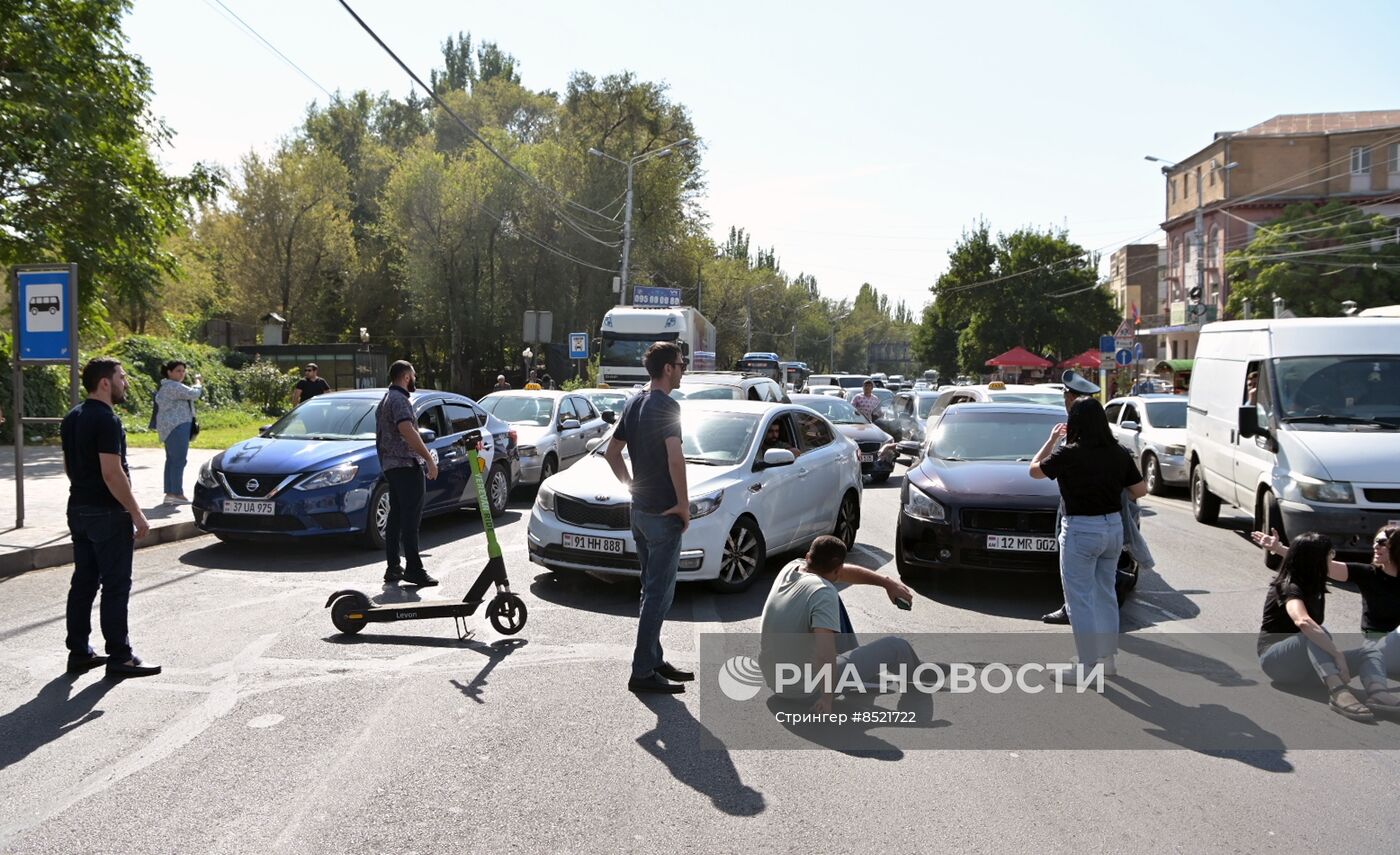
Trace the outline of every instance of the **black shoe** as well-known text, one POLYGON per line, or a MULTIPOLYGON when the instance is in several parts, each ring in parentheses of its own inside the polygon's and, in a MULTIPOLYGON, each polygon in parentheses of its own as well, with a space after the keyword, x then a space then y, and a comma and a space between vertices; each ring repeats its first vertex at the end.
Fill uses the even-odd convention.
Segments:
POLYGON ((1070 625, 1070 619, 1066 608, 1063 604, 1060 608, 1041 617, 1042 622, 1047 624, 1066 625, 1070 625))
POLYGON ((396 584, 404 579, 404 573, 401 567, 394 566, 386 569, 383 581, 387 584, 396 584))
POLYGON ((655 673, 667 680, 678 682, 689 682, 694 681, 695 677, 693 672, 678 669, 668 663, 664 662, 655 669, 655 673))
POLYGON ((157 675, 161 673, 162 668, 158 665, 146 665, 137 657, 133 655, 128 662, 119 663, 108 661, 106 668, 106 676, 110 679, 136 678, 157 675))
POLYGON ((633 677, 629 679, 628 690, 635 693, 651 693, 674 694, 682 693, 686 690, 682 684, 670 682, 661 676, 658 672, 644 678, 633 677))
POLYGON ((69 654, 66 671, 70 674, 82 674, 108 663, 109 657, 98 655, 92 652, 82 655, 69 654))
POLYGON ((437 586, 439 582, 424 571, 406 573, 403 577, 403 581, 407 583, 411 586, 422 587, 428 587, 437 586))

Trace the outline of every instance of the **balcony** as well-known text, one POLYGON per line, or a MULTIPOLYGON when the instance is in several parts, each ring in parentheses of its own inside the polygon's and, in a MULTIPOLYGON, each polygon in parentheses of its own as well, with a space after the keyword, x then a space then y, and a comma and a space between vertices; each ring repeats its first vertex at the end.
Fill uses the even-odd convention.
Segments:
POLYGON ((1204 309, 1204 315, 1193 315, 1188 312, 1188 308, 1193 308, 1192 304, 1182 302, 1172 304, 1170 313, 1171 325, 1176 326, 1197 323, 1209 323, 1218 320, 1218 305, 1205 305, 1195 308, 1204 309))

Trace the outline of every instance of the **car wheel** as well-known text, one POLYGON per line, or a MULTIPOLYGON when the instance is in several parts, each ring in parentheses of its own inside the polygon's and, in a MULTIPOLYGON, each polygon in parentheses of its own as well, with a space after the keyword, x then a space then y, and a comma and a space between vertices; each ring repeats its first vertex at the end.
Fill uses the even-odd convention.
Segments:
POLYGON ((1156 496, 1161 495, 1164 491, 1160 467, 1155 455, 1149 453, 1143 455, 1142 468, 1147 490, 1149 494, 1156 496))
POLYGON ((1192 467, 1190 479, 1192 508, 1194 518, 1200 523, 1212 525, 1217 522, 1221 505, 1220 498, 1211 493, 1206 484, 1202 466, 1198 463, 1192 467))
POLYGON ((1115 582, 1115 590, 1119 607, 1123 606, 1129 594, 1135 589, 1139 576, 1139 566, 1126 549, 1120 553, 1115 582))
POLYGON ((860 523, 860 509, 859 502, 854 492, 847 492, 842 501, 833 534, 845 544, 848 550, 854 548, 860 523))
POLYGON ((709 583, 714 590, 725 593, 736 593, 745 590, 752 585, 764 563, 766 550, 762 537, 752 519, 746 517, 737 520, 726 538, 723 548, 719 578, 709 583))
POLYGON ((364 534, 364 543, 367 549, 384 550, 386 541, 385 534, 390 504, 390 495, 387 483, 380 483, 373 492, 367 510, 366 528, 364 534))
POLYGON ((542 464, 541 471, 540 484, 542 484, 550 477, 557 473, 558 469, 557 458, 552 454, 548 454, 542 464))
MULTIPOLYGON (((1286 546, 1288 541, 1279 504, 1270 492, 1265 492, 1260 498, 1257 504, 1255 516, 1255 530, 1267 533, 1274 531, 1278 532, 1280 544, 1286 546)), ((1281 566, 1282 558, 1268 550, 1264 550, 1264 562, 1266 567, 1271 570, 1276 570, 1281 566)))
POLYGON ((503 465, 498 463, 494 465, 488 474, 488 479, 486 487, 490 511, 493 519, 506 511, 510 492, 510 483, 509 476, 503 465))

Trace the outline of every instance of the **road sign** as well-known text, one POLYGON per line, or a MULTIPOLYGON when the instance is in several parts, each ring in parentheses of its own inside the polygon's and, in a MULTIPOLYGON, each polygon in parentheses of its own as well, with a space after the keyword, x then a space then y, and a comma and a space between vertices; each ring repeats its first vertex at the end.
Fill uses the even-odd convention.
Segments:
POLYGON ((1128 348, 1120 348, 1115 355, 1115 362, 1120 366, 1126 366, 1131 365, 1134 361, 1134 354, 1132 350, 1128 348))
POLYGON ((552 338, 552 311, 524 311, 524 318, 522 340, 526 342, 550 342, 552 338))
POLYGON ((677 288, 642 286, 633 286, 632 302, 633 306, 664 307, 677 306, 681 305, 681 289, 677 288))
POLYGON ((1140 341, 1134 344, 1134 356, 1136 362, 1142 362, 1145 357, 1145 353, 1143 345, 1140 341))
POLYGON ((59 268, 16 270, 18 354, 21 362, 66 361, 74 356, 74 326, 76 322, 76 278, 73 266, 59 268))
POLYGON ((1112 354, 1116 349, 1116 345, 1114 336, 1110 335, 1105 335, 1100 337, 1099 346, 1101 353, 1112 354))
POLYGON ((589 351, 588 334, 584 332, 575 332, 569 334, 569 359, 589 359, 589 351))

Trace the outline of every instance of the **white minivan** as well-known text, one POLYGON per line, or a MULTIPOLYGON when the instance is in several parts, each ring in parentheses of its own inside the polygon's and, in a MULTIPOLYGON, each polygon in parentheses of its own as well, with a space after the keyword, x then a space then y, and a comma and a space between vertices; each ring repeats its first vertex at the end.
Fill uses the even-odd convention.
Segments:
MULTIPOLYGON (((1201 332, 1190 385, 1185 448, 1195 519, 1213 524, 1223 501, 1253 515, 1256 529, 1277 528, 1284 539, 1307 531, 1327 535, 1340 553, 1369 554, 1371 536, 1386 522, 1400 519, 1400 318, 1316 318, 1222 322, 1206 325, 1201 332)), ((1266 553, 1266 561, 1273 567, 1278 559, 1266 553)))

